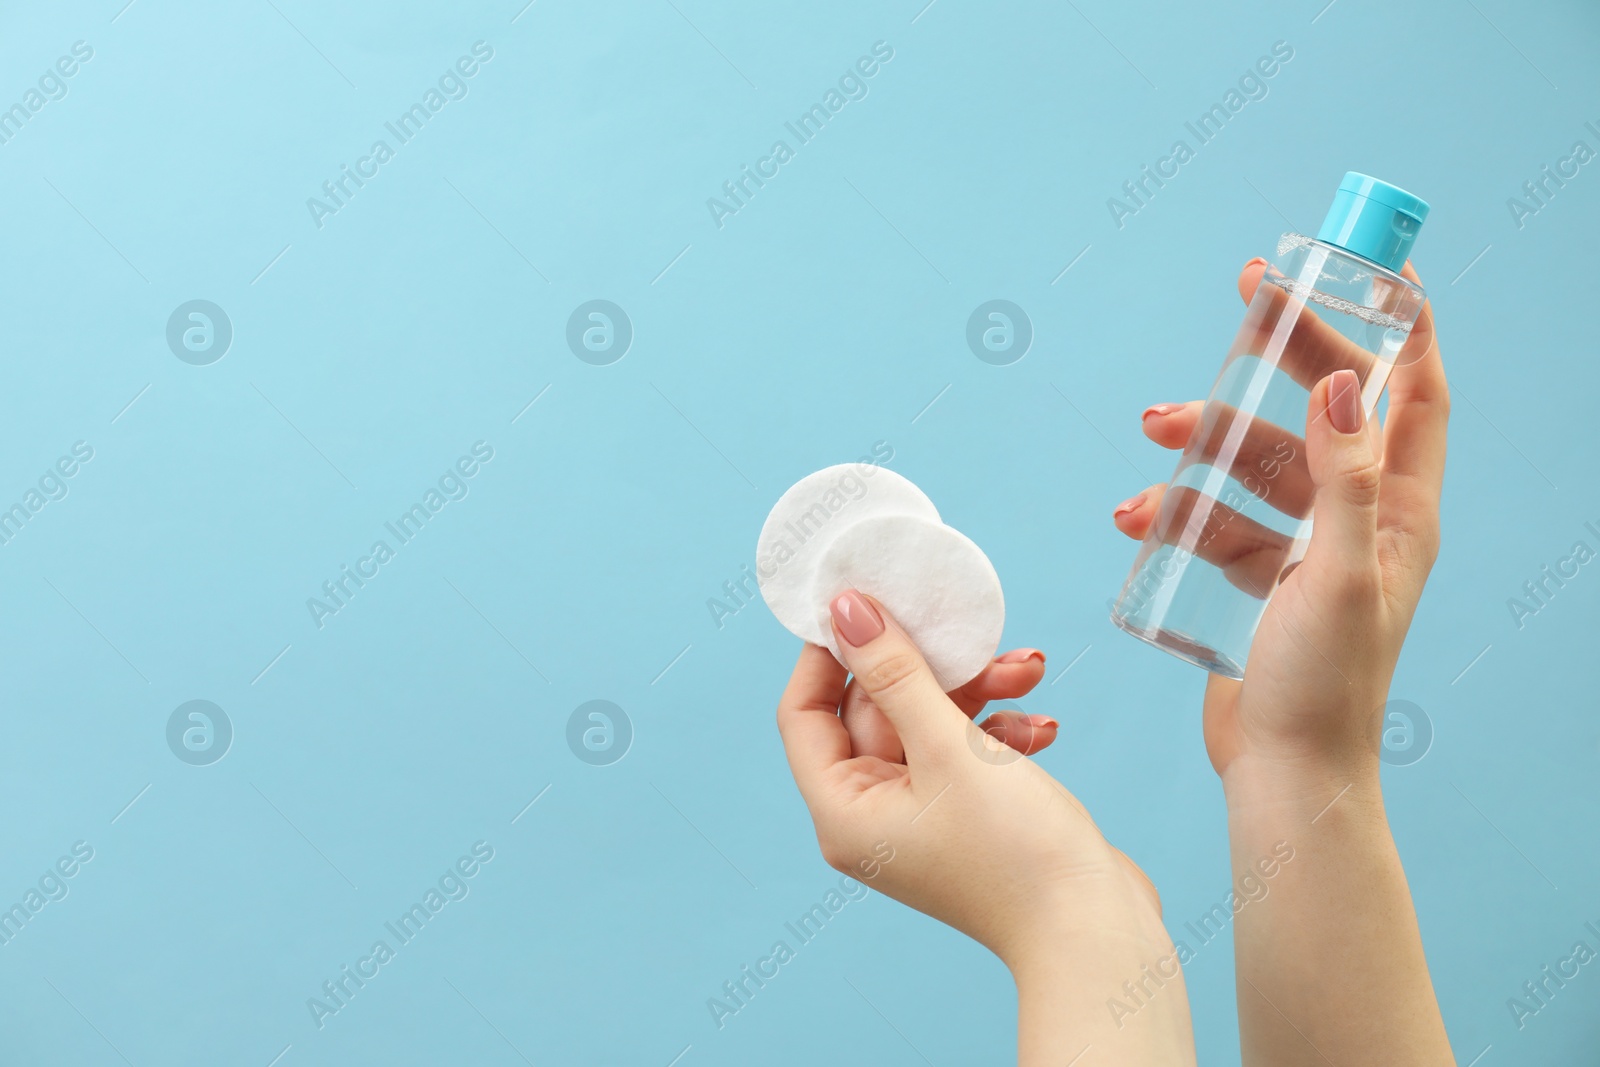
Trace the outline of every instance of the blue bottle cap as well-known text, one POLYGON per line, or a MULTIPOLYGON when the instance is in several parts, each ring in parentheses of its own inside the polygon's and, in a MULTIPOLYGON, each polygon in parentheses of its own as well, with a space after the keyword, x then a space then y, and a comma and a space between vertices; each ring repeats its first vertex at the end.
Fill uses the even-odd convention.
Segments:
POLYGON ((1337 246, 1397 273, 1402 269, 1429 210, 1427 202, 1395 186, 1358 172, 1347 172, 1344 177, 1327 215, 1317 235, 1317 239, 1337 246))

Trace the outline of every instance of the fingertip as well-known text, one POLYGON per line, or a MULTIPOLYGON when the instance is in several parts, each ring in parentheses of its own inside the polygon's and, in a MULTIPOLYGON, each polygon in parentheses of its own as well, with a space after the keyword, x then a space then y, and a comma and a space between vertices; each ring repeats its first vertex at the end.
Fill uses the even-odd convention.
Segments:
POLYGON ((1113 524, 1119 531, 1136 540, 1142 540, 1153 521, 1158 508, 1161 494, 1159 486, 1154 486, 1124 501, 1113 510, 1112 517, 1113 524))
POLYGON ((1167 445, 1173 436, 1171 428, 1175 416, 1183 412, 1184 404, 1158 403, 1147 407, 1141 414, 1141 429, 1147 438, 1159 444, 1167 445))
POLYGON ((1143 536, 1142 530, 1147 524, 1140 519, 1136 512, 1119 510, 1113 513, 1113 524, 1117 530, 1127 536, 1136 540, 1141 540, 1143 536))
POLYGON ((1031 755, 1043 750, 1057 739, 1059 731, 1059 722, 1048 716, 1022 713, 1013 711, 1001 711, 991 715, 979 726, 983 732, 1023 755, 1031 755))
MULTIPOLYGON (((1425 298, 1412 329, 1410 343, 1405 347, 1410 348, 1413 344, 1423 353, 1415 359, 1407 358, 1405 348, 1397 361, 1397 369, 1422 359, 1438 352, 1436 326, 1431 306, 1431 298, 1425 298)), ((1422 280, 1410 261, 1407 260, 1402 270, 1402 276, 1420 288, 1424 288, 1422 280)))
POLYGON ((1113 517, 1117 518, 1137 511, 1145 504, 1147 494, 1142 492, 1132 497, 1127 499, 1117 505, 1113 511, 1113 517))
POLYGON ((1346 368, 1321 378, 1311 391, 1307 430, 1307 464, 1315 488, 1314 509, 1316 520, 1305 559, 1308 564, 1315 562, 1317 571, 1332 568, 1334 572, 1360 575, 1364 584, 1374 575, 1376 524, 1382 470, 1377 458, 1374 424, 1367 417, 1357 376, 1346 368))
POLYGON ((847 626, 836 611, 831 622, 839 635, 840 649, 855 683, 889 720, 903 744, 908 762, 931 766, 941 762, 960 745, 960 738, 970 720, 955 702, 910 635, 877 600, 854 589, 845 595, 860 601, 851 611, 847 626), (853 640, 850 627, 859 627, 858 640, 853 640), (869 622, 862 612, 869 609, 872 617, 869 622))
POLYGON ((833 599, 828 605, 835 634, 852 648, 858 648, 874 640, 886 631, 885 616, 880 606, 855 589, 848 589, 833 599))
POLYGON ((1329 405, 1333 376, 1329 374, 1317 380, 1310 392, 1308 403, 1306 438, 1314 483, 1321 484, 1323 478, 1318 476, 1322 465, 1316 457, 1329 455, 1331 451, 1337 449, 1340 435, 1335 432, 1329 417, 1329 405))
POLYGON ((1346 368, 1338 370, 1328 377, 1326 388, 1327 392, 1326 409, 1329 422, 1337 432, 1347 435, 1355 434, 1362 428, 1364 420, 1363 400, 1360 381, 1355 371, 1346 368))
POLYGON ((1017 750, 1022 754, 1026 756, 1035 755, 1043 751, 1055 743, 1058 738, 1058 732, 1055 726, 1049 727, 1036 727, 1029 739, 1027 744, 1017 750))
POLYGON ((1192 401, 1183 403, 1165 403, 1152 405, 1141 414, 1141 429, 1148 439, 1164 448, 1179 450, 1186 446, 1195 427, 1199 423, 1204 407, 1202 402, 1192 401))
POLYGON ((968 718, 974 718, 990 701, 1019 699, 1032 691, 1046 675, 1044 653, 1034 649, 1018 649, 997 658, 975 678, 948 694, 968 718), (1007 661, 1008 657, 1020 654, 1024 657, 1017 661, 1007 661))
POLYGON ((1318 379, 1311 388, 1308 400, 1307 427, 1307 436, 1308 444, 1313 436, 1321 437, 1325 430, 1328 394, 1332 378, 1330 373, 1318 379))
POLYGON ((1246 262, 1242 269, 1238 279, 1238 287, 1241 298, 1247 304, 1252 300, 1268 262, 1263 257, 1255 257, 1246 262))
POLYGON ((976 696, 985 701, 1015 699, 1031 691, 1046 674, 1044 653, 1033 649, 1018 649, 995 660, 974 680, 961 688, 961 693, 976 696), (1007 657, 1020 655, 1020 658, 1011 659, 1007 657))

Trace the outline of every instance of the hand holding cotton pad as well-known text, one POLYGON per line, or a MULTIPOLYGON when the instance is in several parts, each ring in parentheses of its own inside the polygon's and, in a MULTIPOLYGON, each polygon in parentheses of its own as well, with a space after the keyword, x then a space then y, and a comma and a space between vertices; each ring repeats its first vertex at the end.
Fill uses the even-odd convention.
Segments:
POLYGON ((828 647, 841 662, 829 617, 829 601, 853 587, 882 603, 920 649, 946 692, 978 676, 998 649, 1004 618, 1003 593, 993 566, 976 543, 942 523, 932 503, 915 485, 894 472, 867 464, 847 464, 824 469, 802 479, 782 495, 765 522, 757 545, 757 576, 764 599, 780 623, 803 640, 828 647))

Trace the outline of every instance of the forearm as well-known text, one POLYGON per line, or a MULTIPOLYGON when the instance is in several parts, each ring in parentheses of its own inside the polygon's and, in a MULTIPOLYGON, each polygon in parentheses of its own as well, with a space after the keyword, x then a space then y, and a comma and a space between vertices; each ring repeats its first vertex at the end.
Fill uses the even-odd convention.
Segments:
POLYGON ((1245 1067, 1380 1063, 1388 1067, 1435 1067, 1454 1063, 1427 967, 1410 893, 1384 812, 1376 759, 1343 768, 1272 767, 1242 755, 1224 773, 1236 885, 1249 874, 1266 890, 1255 900, 1247 896, 1234 921, 1242 1059, 1245 1067))
POLYGON ((1163 930, 1146 937, 1105 933, 1081 934, 1066 938, 1042 938, 1024 963, 1011 965, 1018 989, 1018 1067, 1079 1065, 1086 1067, 1186 1067, 1195 1063, 1189 1006, 1176 952, 1163 930))

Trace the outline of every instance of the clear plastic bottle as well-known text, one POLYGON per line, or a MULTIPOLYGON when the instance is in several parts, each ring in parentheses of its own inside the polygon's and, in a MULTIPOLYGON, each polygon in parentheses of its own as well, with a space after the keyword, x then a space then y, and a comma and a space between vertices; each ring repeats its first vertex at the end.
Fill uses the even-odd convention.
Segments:
POLYGON ((1363 174, 1347 173, 1316 239, 1285 233, 1270 261, 1111 616, 1121 629, 1192 663, 1228 677, 1242 678, 1250 645, 1269 598, 1304 553, 1311 533, 1311 485, 1304 445, 1310 389, 1333 370, 1354 369, 1360 380, 1365 411, 1372 414, 1427 296, 1422 289, 1399 275, 1430 207, 1409 193, 1363 174))

